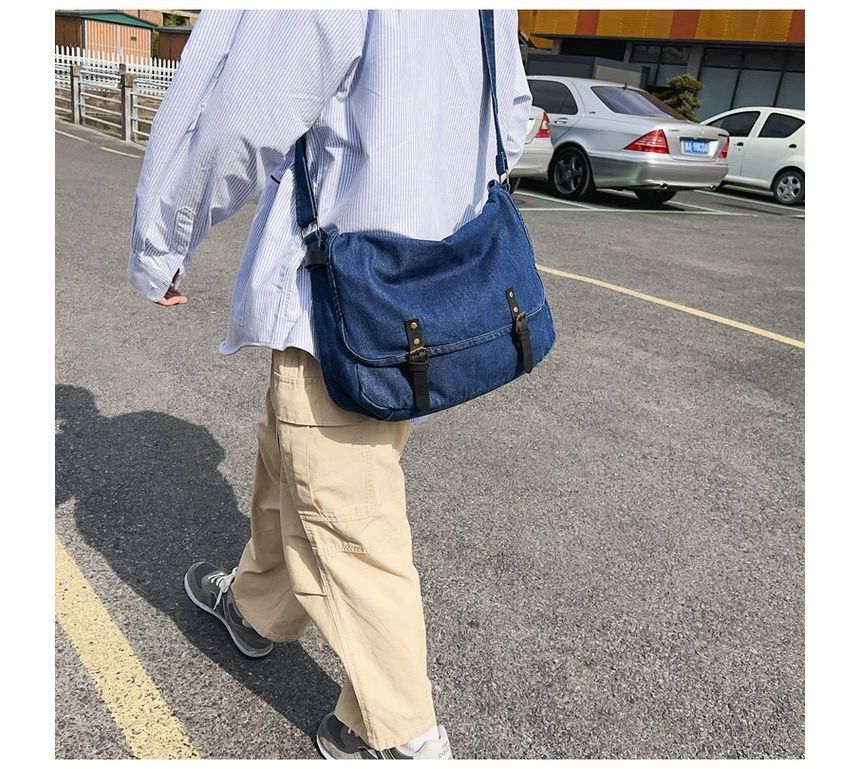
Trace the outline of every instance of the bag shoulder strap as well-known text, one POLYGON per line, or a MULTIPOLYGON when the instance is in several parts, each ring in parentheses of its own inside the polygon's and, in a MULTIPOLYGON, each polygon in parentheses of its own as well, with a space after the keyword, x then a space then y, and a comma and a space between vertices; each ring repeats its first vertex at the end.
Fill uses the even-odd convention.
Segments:
POLYGON ((487 68, 496 138, 496 172, 500 179, 508 172, 507 159, 503 144, 498 115, 498 103, 496 83, 496 68, 494 22, 494 10, 479 10, 481 23, 482 47, 487 68))
MULTIPOLYGON (((296 204, 297 222, 303 233, 303 240, 309 248, 321 248, 319 226, 304 236, 304 231, 313 226, 317 219, 317 211, 306 160, 306 134, 297 140, 294 151, 294 170, 296 182, 296 204)), ((496 153, 495 160, 496 172, 500 179, 508 173, 508 165, 498 118, 498 102, 496 86, 496 68, 494 24, 494 10, 479 10, 483 59, 487 69, 496 140, 496 153)))

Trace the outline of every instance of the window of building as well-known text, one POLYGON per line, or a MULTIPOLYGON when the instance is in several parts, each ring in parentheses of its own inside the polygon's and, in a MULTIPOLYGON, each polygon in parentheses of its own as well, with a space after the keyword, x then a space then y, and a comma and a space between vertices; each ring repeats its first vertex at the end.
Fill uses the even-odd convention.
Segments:
POLYGON ((689 61, 690 50, 690 46, 656 45, 646 45, 638 44, 633 46, 631 54, 631 61, 635 63, 654 63, 677 64, 685 64, 689 61))
POLYGON ((626 41, 622 39, 576 38, 562 39, 560 53, 564 55, 598 57, 623 61, 626 48, 626 41))
POLYGON ((761 106, 771 106, 775 104, 781 75, 779 71, 743 69, 740 73, 732 107, 761 106))
POLYGON ((759 111, 745 111, 726 116, 709 124, 715 127, 725 130, 733 137, 747 137, 761 114, 759 111))
POLYGON ((671 46, 667 45, 662 47, 660 59, 660 63, 671 64, 687 64, 691 49, 687 46, 671 46))
POLYGON ((532 95, 533 104, 543 109, 549 114, 574 114, 578 112, 576 104, 568 88, 560 83, 552 81, 533 79, 529 79, 529 85, 532 95))
POLYGON ((708 116, 717 114, 731 109, 733 96, 738 76, 738 70, 732 68, 712 66, 703 66, 698 79, 704 85, 699 95, 702 105, 698 112, 699 116, 708 116))
POLYGON ((724 67, 739 68, 742 63, 742 49, 738 48, 724 47, 706 47, 703 53, 702 65, 706 67, 724 67))
POLYGON ((787 138, 797 131, 800 127, 804 125, 804 121, 795 117, 779 113, 772 113, 766 120, 759 134, 760 138, 787 138))
POLYGON ((798 109, 804 109, 805 105, 805 74, 802 72, 784 72, 776 102, 774 106, 798 109))
POLYGON ((785 70, 788 72, 805 72, 805 53, 804 49, 788 49, 785 65, 785 70))
POLYGON ((748 50, 744 53, 743 66, 746 69, 769 70, 781 71, 784 68, 786 53, 785 49, 753 48, 748 50))
POLYGON ((661 87, 666 87, 669 81, 674 77, 688 73, 689 69, 686 64, 682 65, 660 64, 655 81, 655 85, 661 87))
POLYGON ((634 45, 631 54, 631 61, 635 63, 658 63, 660 59, 660 46, 656 45, 634 45))

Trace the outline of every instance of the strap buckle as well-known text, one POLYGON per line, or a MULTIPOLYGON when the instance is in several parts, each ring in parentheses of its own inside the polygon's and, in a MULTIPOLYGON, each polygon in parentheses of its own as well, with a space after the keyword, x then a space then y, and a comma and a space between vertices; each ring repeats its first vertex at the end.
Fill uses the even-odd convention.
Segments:
POLYGON ((408 356, 409 363, 411 370, 427 370, 429 358, 427 349, 423 345, 410 350, 408 356))
POLYGON ((309 237, 319 232, 320 228, 318 222, 315 220, 310 224, 305 227, 300 229, 302 239, 306 242, 309 237))
POLYGON ((527 317, 525 312, 520 312, 514 319, 514 331, 519 335, 529 333, 527 317))

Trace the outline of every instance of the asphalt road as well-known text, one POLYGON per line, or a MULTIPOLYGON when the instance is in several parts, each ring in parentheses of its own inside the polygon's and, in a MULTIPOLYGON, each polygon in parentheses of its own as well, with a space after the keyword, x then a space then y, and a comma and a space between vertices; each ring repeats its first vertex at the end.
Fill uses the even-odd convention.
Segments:
MULTIPOLYGON (((576 280, 543 274, 559 334, 555 350, 533 374, 483 398, 435 416, 415 429, 404 455, 409 508, 428 624, 429 666, 438 712, 458 758, 798 758, 804 755, 803 621, 804 349, 576 280)), ((316 758, 311 735, 336 698, 342 674, 338 662, 313 627, 301 643, 279 645, 266 660, 247 660, 234 650, 221 625, 190 605, 181 585, 188 564, 204 557, 232 568, 247 538, 255 433, 266 386, 268 352, 248 349, 225 359, 216 352, 228 320, 229 301, 253 206, 214 228, 187 280, 190 304, 169 311, 140 299, 125 281, 131 202, 140 164, 141 149, 58 121, 56 140, 56 225, 57 533, 202 757, 215 758, 316 758)), ((769 205, 762 198, 685 193, 659 213, 640 212, 627 196, 603 195, 582 207, 549 201, 541 184, 517 193, 541 264, 608 282, 801 340, 804 332, 803 212, 769 205)), ((56 757, 131 757, 133 752, 63 629, 57 629, 56 757)))

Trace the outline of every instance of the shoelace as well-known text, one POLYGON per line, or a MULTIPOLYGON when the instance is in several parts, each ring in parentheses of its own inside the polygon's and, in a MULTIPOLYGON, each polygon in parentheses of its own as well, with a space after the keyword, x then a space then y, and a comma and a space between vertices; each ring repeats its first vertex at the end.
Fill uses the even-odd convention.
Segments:
POLYGON ((219 589, 213 609, 217 608, 223 596, 230 588, 235 578, 238 568, 237 566, 229 574, 225 574, 212 580, 213 582, 219 589))

